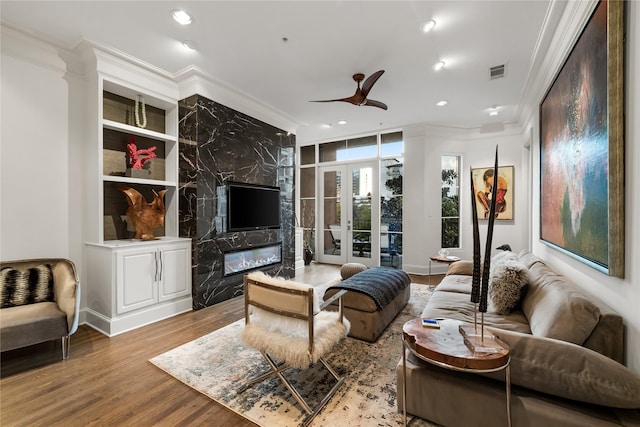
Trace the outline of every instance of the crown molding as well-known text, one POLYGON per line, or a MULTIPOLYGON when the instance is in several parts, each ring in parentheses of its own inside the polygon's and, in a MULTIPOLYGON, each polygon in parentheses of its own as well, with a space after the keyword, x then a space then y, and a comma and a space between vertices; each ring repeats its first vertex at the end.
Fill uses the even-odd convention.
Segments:
POLYGON ((63 48, 50 42, 45 40, 41 37, 29 31, 14 25, 3 22, 0 24, 1 30, 1 51, 3 55, 10 56, 64 75, 68 70, 67 64, 61 56, 60 52, 63 48))
POLYGON ((532 65, 523 94, 519 109, 516 115, 519 123, 529 124, 537 114, 539 105, 577 40, 596 5, 599 0, 577 1, 568 2, 555 0, 551 3, 540 34, 541 34, 532 57, 532 65))
POLYGON ((299 122, 287 114, 268 105, 235 87, 210 75, 197 66, 189 66, 172 75, 178 85, 180 92, 180 100, 196 94, 206 97, 216 102, 260 120, 286 131, 295 134, 297 129, 301 126, 299 122))

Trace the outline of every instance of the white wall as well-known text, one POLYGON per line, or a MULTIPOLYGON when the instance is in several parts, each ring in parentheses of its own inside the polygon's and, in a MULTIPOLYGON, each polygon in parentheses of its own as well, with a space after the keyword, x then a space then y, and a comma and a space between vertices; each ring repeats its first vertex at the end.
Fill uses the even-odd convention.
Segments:
POLYGON ((5 53, 3 48, 1 69, 2 105, 0 155, 1 159, 0 178, 1 203, 0 210, 0 256, 4 260, 45 257, 70 257, 69 195, 69 169, 79 165, 69 165, 69 124, 68 87, 61 71, 22 60, 5 53))
MULTIPOLYGON (((523 146, 524 137, 519 128, 508 127, 500 132, 484 134, 474 130, 459 130, 426 126, 413 126, 404 130, 405 155, 404 224, 403 247, 403 267, 405 271, 420 274, 427 274, 429 270, 429 256, 437 254, 441 246, 441 156, 446 155, 461 155, 461 249, 450 250, 450 254, 470 260, 472 256, 472 239, 471 202, 469 168, 493 166, 496 146, 498 146, 500 167, 514 165, 514 221, 496 221, 493 237, 492 253, 495 247, 508 242, 516 252, 529 247, 527 227, 529 222, 528 195, 528 161, 529 151, 523 146)), ((487 227, 486 222, 480 222, 480 233, 483 251, 487 227)), ((432 273, 444 273, 448 266, 441 264, 432 264, 432 273)))

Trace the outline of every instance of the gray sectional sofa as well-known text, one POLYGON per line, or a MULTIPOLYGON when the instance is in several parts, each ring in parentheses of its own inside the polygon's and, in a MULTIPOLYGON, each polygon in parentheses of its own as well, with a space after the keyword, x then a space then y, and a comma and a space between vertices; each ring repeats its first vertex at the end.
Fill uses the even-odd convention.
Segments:
MULTIPOLYGON (((640 426, 640 377, 623 366, 624 344, 623 319, 609 307, 585 293, 569 280, 550 269, 544 262, 527 251, 518 254, 518 261, 526 267, 528 278, 520 303, 511 313, 502 315, 489 312, 485 315, 486 328, 509 345, 511 354, 511 376, 512 388, 511 409, 513 425, 529 427, 542 426, 640 426)), ((489 427, 506 426, 504 373, 476 374, 456 372, 434 366, 418 359, 407 351, 407 413, 448 427, 459 426, 489 427)), ((421 317, 429 318, 449 318, 473 323, 474 307, 470 300, 472 265, 469 261, 460 261, 451 265, 446 276, 436 288, 421 317)), ((403 385, 402 360, 397 367, 397 387, 401 392, 403 385)), ((398 392, 398 409, 402 412, 403 396, 398 392)))

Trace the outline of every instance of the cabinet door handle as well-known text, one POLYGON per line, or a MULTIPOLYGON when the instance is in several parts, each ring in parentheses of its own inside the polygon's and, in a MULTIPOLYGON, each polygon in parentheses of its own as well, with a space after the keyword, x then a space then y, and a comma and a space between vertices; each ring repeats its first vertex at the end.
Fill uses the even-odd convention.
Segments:
POLYGON ((154 281, 157 282, 158 280, 158 252, 155 252, 154 255, 155 266, 154 277, 154 281))
POLYGON ((163 268, 163 261, 162 252, 158 252, 158 256, 160 261, 160 268, 158 281, 160 281, 162 280, 163 268))

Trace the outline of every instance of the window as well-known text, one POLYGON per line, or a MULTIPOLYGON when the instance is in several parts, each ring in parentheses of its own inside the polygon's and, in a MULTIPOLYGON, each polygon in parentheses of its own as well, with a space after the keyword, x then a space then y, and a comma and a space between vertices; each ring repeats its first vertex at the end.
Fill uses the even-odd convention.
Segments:
POLYGON ((460 197, 460 156, 447 156, 442 156, 441 162, 442 182, 442 207, 441 248, 460 248, 460 197))
POLYGON ((403 155, 404 151, 403 135, 401 131, 395 132, 381 135, 380 157, 403 155))
POLYGON ((342 178, 349 179, 348 177, 334 176, 327 170, 323 176, 316 176, 316 167, 322 167, 324 163, 331 163, 357 165, 360 160, 379 161, 379 176, 373 176, 371 168, 354 169, 351 183, 354 193, 349 201, 350 206, 344 207, 347 211, 352 212, 352 226, 354 240, 370 242, 373 228, 370 218, 377 218, 379 213, 380 226, 379 231, 380 265, 402 268, 403 248, 403 182, 404 144, 402 131, 391 132, 321 143, 306 147, 301 147, 300 186, 301 223, 306 241, 315 246, 315 237, 314 228, 316 211, 321 209, 326 223, 318 228, 324 231, 324 254, 341 255, 340 247, 335 245, 335 239, 331 235, 330 227, 337 224, 343 207, 337 201, 341 199, 337 195, 326 193, 328 188, 341 190, 342 178), (379 212, 372 212, 373 194, 379 194, 379 212), (315 184, 324 184, 325 195, 315 195, 315 184), (314 147, 317 147, 317 159, 315 155, 314 147))
POLYGON ((315 194, 316 180, 316 167, 300 168, 300 184, 299 189, 301 214, 300 215, 300 222, 299 226, 303 229, 303 244, 305 248, 310 247, 315 247, 315 226, 316 204, 315 194))
POLYGON ((376 135, 319 144, 320 162, 339 161, 344 161, 369 158, 375 158, 377 155, 378 144, 376 135))
MULTIPOLYGON (((381 160, 380 175, 380 208, 381 212, 380 219, 380 243, 381 265, 385 265, 393 267, 402 268, 401 260, 402 250, 403 225, 402 221, 403 213, 403 157, 394 157, 381 160)), ((400 147, 402 147, 402 141, 400 141, 400 147)))

